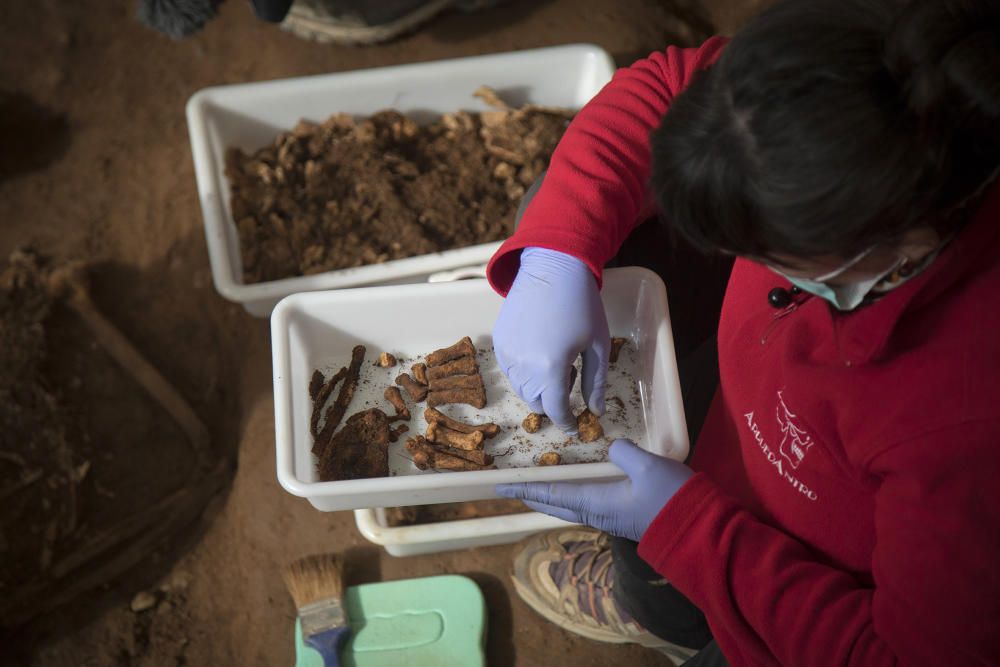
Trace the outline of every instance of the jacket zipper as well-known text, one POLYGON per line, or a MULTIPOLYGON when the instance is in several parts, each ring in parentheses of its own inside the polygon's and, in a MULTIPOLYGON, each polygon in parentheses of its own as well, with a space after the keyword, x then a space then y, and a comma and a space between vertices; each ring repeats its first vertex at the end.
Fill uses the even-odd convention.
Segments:
POLYGON ((783 309, 777 312, 772 315, 772 320, 765 329, 761 336, 760 343, 763 347, 780 322, 780 321, 797 310, 811 295, 800 295, 803 297, 798 300, 794 301, 783 309))

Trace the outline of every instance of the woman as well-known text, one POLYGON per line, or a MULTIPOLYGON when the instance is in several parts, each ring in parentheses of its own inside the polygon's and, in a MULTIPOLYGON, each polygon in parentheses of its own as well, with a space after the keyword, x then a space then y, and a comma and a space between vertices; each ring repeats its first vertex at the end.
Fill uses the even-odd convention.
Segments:
MULTIPOLYGON (((530 605, 568 629, 609 641, 633 641, 674 650, 707 648, 691 662, 746 665, 997 664, 1000 654, 1000 498, 993 484, 1000 474, 1000 313, 997 308, 1000 289, 1000 4, 994 0, 801 0, 781 3, 759 17, 728 44, 715 38, 696 50, 669 49, 623 71, 577 116, 555 154, 548 173, 516 231, 492 260, 489 279, 506 298, 493 334, 497 356, 512 385, 530 407, 572 434, 575 425, 566 390, 571 362, 583 354, 582 390, 591 411, 603 414, 609 333, 599 294, 602 267, 655 206, 673 233, 704 250, 736 256, 717 329, 720 382, 688 465, 654 456, 626 441, 615 441, 609 453, 629 479, 611 484, 517 484, 497 489, 553 515, 590 525, 616 537, 580 530, 550 534, 527 543, 516 561, 516 587, 530 605)), ((674 280, 670 298, 689 286, 674 280)))

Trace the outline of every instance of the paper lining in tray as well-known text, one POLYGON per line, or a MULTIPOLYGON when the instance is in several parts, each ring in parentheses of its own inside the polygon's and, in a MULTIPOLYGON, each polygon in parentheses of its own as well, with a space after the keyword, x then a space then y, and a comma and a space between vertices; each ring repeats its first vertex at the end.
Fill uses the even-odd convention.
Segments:
MULTIPOLYGON (((634 345, 628 342, 622 349, 616 363, 609 366, 606 396, 606 413, 601 419, 605 437, 590 443, 582 443, 566 435, 548 419, 543 420, 542 428, 535 434, 529 434, 520 425, 530 411, 514 392, 499 367, 492 348, 478 347, 477 359, 486 389, 487 406, 481 410, 465 404, 439 406, 439 410, 457 420, 472 424, 493 422, 501 426, 501 433, 494 438, 485 441, 485 451, 494 456, 497 468, 526 467, 537 465, 538 456, 552 450, 561 455, 563 464, 606 462, 609 443, 618 438, 627 438, 641 445, 645 432, 641 400, 635 376, 637 357, 634 345)), ((368 349, 360 374, 360 379, 347 415, 376 406, 391 416, 394 410, 383 397, 384 391, 400 373, 410 372, 410 366, 425 359, 398 355, 398 366, 390 368, 377 367, 374 361, 383 350, 368 349)), ((438 474, 435 470, 419 471, 405 447, 405 440, 426 431, 425 402, 414 404, 404 390, 403 395, 413 417, 406 423, 410 430, 389 446, 389 475, 438 474)), ((327 377, 349 363, 350 356, 329 358, 317 368, 327 377)), ((584 409, 580 388, 581 381, 578 374, 571 395, 571 406, 575 415, 584 409)), ((334 391, 329 401, 337 397, 334 391)))

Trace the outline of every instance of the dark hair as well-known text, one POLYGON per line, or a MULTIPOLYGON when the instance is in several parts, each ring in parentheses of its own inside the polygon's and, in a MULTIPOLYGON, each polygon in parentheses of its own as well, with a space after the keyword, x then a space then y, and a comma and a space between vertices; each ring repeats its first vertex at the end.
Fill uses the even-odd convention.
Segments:
POLYGON ((753 20, 732 41, 714 65, 700 73, 676 99, 652 138, 652 186, 665 222, 699 248, 770 259, 779 254, 802 258, 830 255, 848 258, 872 245, 896 240, 908 229, 933 222, 980 187, 1000 163, 1000 2, 994 0, 794 0, 780 3, 753 20))

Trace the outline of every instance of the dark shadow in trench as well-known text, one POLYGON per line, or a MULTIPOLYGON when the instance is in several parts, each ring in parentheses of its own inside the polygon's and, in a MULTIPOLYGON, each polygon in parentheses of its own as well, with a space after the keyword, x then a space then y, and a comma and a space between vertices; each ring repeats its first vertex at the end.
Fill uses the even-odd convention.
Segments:
POLYGON ((193 476, 191 448, 180 429, 157 403, 97 345, 78 316, 65 306, 57 306, 45 327, 49 353, 45 381, 57 389, 93 444, 89 474, 92 482, 81 497, 81 519, 94 532, 124 525, 179 488, 189 489, 191 495, 166 535, 141 550, 129 552, 128 540, 89 568, 101 567, 112 576, 66 600, 67 593, 88 570, 88 564, 46 584, 61 604, 0 635, 6 651, 28 665, 34 648, 44 641, 75 630, 113 605, 127 604, 131 595, 154 585, 201 539, 228 493, 235 470, 243 420, 242 407, 255 404, 258 394, 269 390, 267 357, 268 335, 267 320, 253 318, 217 295, 208 276, 204 238, 197 232, 176 243, 162 259, 143 269, 116 262, 95 263, 88 271, 90 296, 96 307, 182 395, 210 432, 210 474, 193 476), (242 368, 249 359, 260 359, 262 381, 247 382, 242 368), (107 562, 121 558, 117 573, 107 562))
POLYGON ((29 97, 20 93, 0 90, 0 144, 3 148, 0 152, 0 184, 10 179, 42 168, 60 158, 68 148, 71 138, 70 126, 64 115, 38 105, 29 97))

